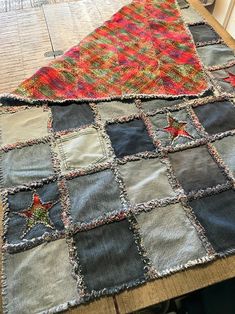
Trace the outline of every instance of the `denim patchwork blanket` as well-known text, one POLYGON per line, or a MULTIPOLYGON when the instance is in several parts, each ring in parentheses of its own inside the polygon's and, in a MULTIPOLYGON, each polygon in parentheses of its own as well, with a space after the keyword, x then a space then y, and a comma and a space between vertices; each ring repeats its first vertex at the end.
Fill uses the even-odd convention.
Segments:
POLYGON ((105 295, 111 295, 123 290, 198 264, 208 262, 235 252, 235 65, 235 54, 223 41, 211 26, 184 0, 134 0, 125 6, 110 19, 62 56, 39 70, 10 94, 1 95, 1 194, 4 211, 3 254, 3 291, 4 311, 9 314, 56 313, 105 295))

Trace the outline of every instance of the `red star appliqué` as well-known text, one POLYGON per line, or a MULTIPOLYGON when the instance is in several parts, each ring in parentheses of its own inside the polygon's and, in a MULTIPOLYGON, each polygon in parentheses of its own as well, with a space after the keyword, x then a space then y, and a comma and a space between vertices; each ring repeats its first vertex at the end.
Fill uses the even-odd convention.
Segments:
POLYGON ((163 130, 169 133, 171 137, 172 141, 173 141, 179 137, 186 137, 192 139, 194 138, 185 130, 185 129, 187 125, 187 122, 179 121, 171 115, 169 113, 167 116, 168 126, 164 127, 163 130))
POLYGON ((37 193, 33 193, 33 199, 32 203, 30 207, 22 211, 18 212, 13 212, 16 214, 26 219, 26 224, 25 229, 21 238, 24 238, 27 233, 36 225, 38 224, 42 224, 47 227, 52 229, 56 229, 55 228, 49 217, 49 210, 58 202, 52 202, 42 203, 41 199, 37 193))
POLYGON ((231 73, 227 73, 229 74, 229 77, 223 79, 224 81, 230 83, 234 88, 235 86, 235 75, 231 73))

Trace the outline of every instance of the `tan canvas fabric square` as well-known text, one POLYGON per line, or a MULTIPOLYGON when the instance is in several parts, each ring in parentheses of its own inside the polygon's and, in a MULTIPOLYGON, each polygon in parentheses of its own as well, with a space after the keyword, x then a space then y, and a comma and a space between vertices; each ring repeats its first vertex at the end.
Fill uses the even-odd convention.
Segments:
POLYGON ((175 204, 164 207, 155 209, 150 212, 140 214, 136 216, 140 229, 140 233, 143 238, 143 244, 152 262, 156 269, 160 274, 165 271, 179 267, 184 264, 206 256, 206 251, 200 239, 196 230, 187 217, 182 206, 179 204, 175 204))
POLYGON ((155 158, 156 159, 145 159, 137 161, 127 163, 121 166, 120 167, 120 172, 123 177, 129 198, 132 203, 140 203, 149 201, 153 199, 159 199, 176 196, 168 180, 166 172, 166 166, 161 163, 159 159, 155 158))
POLYGON ((134 114, 138 114, 138 110, 134 103, 130 103, 118 101, 114 101, 107 103, 108 102, 98 104, 97 107, 98 110, 102 121, 110 120, 116 118, 118 118, 122 116, 129 116, 134 114))
POLYGON ((24 314, 41 313, 41 311, 75 300, 78 296, 76 281, 72 276, 72 266, 69 260, 69 251, 65 240, 61 239, 49 243, 45 243, 29 250, 15 254, 6 254, 5 267, 5 271, 7 278, 6 287, 8 299, 6 309, 9 314, 24 314))
POLYGON ((92 127, 87 128, 76 132, 70 133, 63 136, 57 141, 57 150, 60 156, 62 172, 66 173, 67 172, 77 169, 86 168, 93 165, 101 162, 105 162, 108 158, 108 153, 106 145, 104 139, 98 130, 92 127))
POLYGON ((2 145, 13 144, 19 142, 23 142, 32 139, 40 138, 48 135, 47 126, 48 121, 49 117, 49 112, 43 110, 43 108, 31 108, 33 109, 22 110, 15 113, 9 114, 4 114, 0 116, 0 120, 2 135, 2 145))

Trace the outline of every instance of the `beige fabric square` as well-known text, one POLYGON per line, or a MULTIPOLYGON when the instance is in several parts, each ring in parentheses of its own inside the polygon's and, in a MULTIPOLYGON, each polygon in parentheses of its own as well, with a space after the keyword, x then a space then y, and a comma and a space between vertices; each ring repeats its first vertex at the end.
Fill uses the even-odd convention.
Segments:
POLYGON ((138 110, 134 103, 123 102, 119 101, 112 101, 110 102, 102 102, 97 105, 97 108, 100 114, 102 122, 103 121, 110 120, 116 118, 124 116, 129 116, 134 114, 138 114, 138 110))
POLYGON ((95 164, 108 160, 108 151, 104 139, 98 130, 92 127, 87 128, 76 132, 70 133, 63 136, 57 141, 57 147, 61 160, 61 168, 64 173, 77 169, 86 168, 95 164))
POLYGON ((166 166, 161 163, 159 159, 155 158, 156 159, 145 159, 133 162, 129 162, 125 164, 120 166, 120 172, 123 177, 124 181, 130 201, 134 204, 139 203, 146 202, 155 199, 160 199, 168 197, 171 197, 176 195, 171 186, 168 180, 166 172, 166 166))
POLYGON ((187 217, 181 204, 174 204, 164 207, 155 209, 150 212, 142 213, 136 216, 140 229, 140 233, 143 239, 143 243, 149 257, 158 272, 161 273, 167 270, 176 268, 202 257, 207 256, 206 251, 200 239, 196 230, 187 217))
POLYGON ((36 248, 15 254, 6 254, 5 267, 5 272, 7 279, 6 283, 7 313, 12 314, 27 314, 38 313, 44 310, 69 302, 78 298, 78 294, 75 280, 72 276, 72 266, 69 260, 69 251, 65 239, 61 239, 49 243, 45 243, 36 247, 36 248))
POLYGON ((43 110, 43 108, 33 108, 19 111, 15 113, 9 114, 4 114, 0 116, 0 121, 2 132, 2 145, 11 144, 19 142, 23 142, 32 139, 40 138, 48 135, 47 126, 48 121, 49 117, 49 112, 43 110))

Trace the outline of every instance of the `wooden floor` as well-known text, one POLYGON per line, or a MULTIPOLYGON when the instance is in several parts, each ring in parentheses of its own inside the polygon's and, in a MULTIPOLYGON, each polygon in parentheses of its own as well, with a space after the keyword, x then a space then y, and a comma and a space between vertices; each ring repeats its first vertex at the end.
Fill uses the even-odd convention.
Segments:
MULTIPOLYGON (((75 2, 52 0, 0 0, 0 36, 0 93, 9 92, 15 88, 22 80, 34 73, 36 69, 54 59, 55 55, 63 52, 80 41, 86 35, 109 18, 123 5, 132 0, 79 0, 75 2), (91 19, 91 15, 96 17, 91 19)), ((209 264, 192 268, 152 282, 140 287, 120 294, 115 297, 106 297, 87 305, 68 311, 74 314, 96 314, 129 313, 174 297, 180 296, 192 291, 235 276, 235 255, 229 258, 218 260, 209 264)), ((235 42, 212 17, 204 7, 196 0, 188 0, 216 29, 230 47, 235 48, 235 42)))

